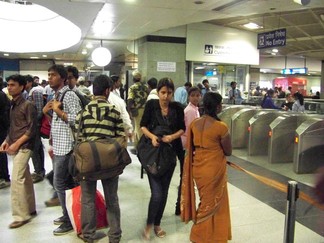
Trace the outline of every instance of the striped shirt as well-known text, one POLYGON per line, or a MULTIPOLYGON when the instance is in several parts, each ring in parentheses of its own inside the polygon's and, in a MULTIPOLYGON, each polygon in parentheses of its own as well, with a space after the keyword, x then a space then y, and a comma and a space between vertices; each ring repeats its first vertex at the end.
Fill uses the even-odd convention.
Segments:
POLYGON ((73 138, 71 132, 70 126, 74 126, 76 117, 78 112, 82 109, 81 107, 80 100, 77 95, 73 92, 66 92, 63 101, 61 99, 63 92, 69 89, 68 85, 64 87, 58 91, 55 95, 57 100, 61 101, 63 104, 63 111, 67 114, 68 122, 63 121, 54 111, 53 115, 51 127, 51 133, 53 144, 53 150, 54 154, 60 156, 68 154, 73 148, 73 138))
MULTIPOLYGON (((82 125, 79 136, 79 140, 88 140, 92 141, 100 138, 125 136, 123 121, 121 118, 120 113, 115 107, 114 105, 108 103, 104 96, 95 96, 93 100, 87 105, 82 113, 82 125)), ((79 129, 81 113, 79 113, 76 119, 76 131, 79 129)))

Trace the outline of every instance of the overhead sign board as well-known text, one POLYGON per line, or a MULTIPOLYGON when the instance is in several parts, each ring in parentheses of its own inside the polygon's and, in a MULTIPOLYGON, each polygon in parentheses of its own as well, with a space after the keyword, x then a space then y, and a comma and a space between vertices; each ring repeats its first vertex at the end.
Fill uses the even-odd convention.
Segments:
POLYGON ((286 45, 286 29, 284 28, 282 29, 280 29, 268 32, 260 33, 258 35, 258 49, 270 48, 284 46, 286 45))
POLYGON ((308 72, 308 68, 285 68, 287 69, 282 69, 281 72, 281 74, 291 75, 292 74, 307 74, 308 72))

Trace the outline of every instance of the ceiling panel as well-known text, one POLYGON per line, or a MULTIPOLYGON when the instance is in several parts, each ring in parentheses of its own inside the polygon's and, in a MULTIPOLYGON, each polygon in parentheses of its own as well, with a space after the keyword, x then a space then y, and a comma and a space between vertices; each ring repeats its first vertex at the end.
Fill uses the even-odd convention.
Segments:
MULTIPOLYGON (((250 31, 256 33, 270 31, 281 28, 287 28, 288 46, 279 48, 279 55, 294 55, 298 52, 306 56, 317 57, 321 55, 322 50, 313 50, 324 46, 324 39, 314 40, 305 37, 315 37, 324 35, 324 25, 320 17, 324 12, 324 0, 312 0, 308 6, 302 6, 293 2, 292 0, 202 0, 203 4, 195 4, 193 0, 140 0, 134 3, 128 3, 123 0, 31 0, 29 1, 45 6, 67 18, 77 25, 82 29, 82 39, 80 43, 66 50, 59 52, 47 53, 47 58, 71 59, 77 61, 87 63, 91 62, 90 48, 87 55, 81 55, 82 50, 88 42, 93 42, 94 47, 100 46, 100 40, 104 40, 102 44, 112 50, 113 62, 120 62, 131 53, 127 49, 127 45, 132 41, 146 35, 153 34, 158 31, 191 23, 202 22, 228 27, 247 30, 241 26, 252 21, 264 26, 263 29, 250 31), (93 21, 105 2, 109 6, 107 14, 111 17, 114 27, 114 31, 106 36, 95 36, 91 28, 93 21)), ((261 50, 259 54, 270 56, 269 50, 261 50)), ((53 38, 69 38, 60 36, 59 33, 54 33, 53 38)), ((29 58, 30 54, 20 54, 21 58, 29 58)), ((18 57, 12 54, 11 58, 18 57)))

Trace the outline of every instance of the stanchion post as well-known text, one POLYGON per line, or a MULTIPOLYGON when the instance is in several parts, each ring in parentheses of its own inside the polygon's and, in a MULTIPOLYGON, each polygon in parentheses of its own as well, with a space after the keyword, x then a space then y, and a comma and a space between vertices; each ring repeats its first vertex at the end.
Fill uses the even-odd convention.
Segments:
POLYGON ((288 181, 287 200, 287 204, 285 222, 284 243, 293 243, 294 241, 295 224, 296 206, 296 202, 298 198, 299 194, 298 183, 295 181, 288 181))

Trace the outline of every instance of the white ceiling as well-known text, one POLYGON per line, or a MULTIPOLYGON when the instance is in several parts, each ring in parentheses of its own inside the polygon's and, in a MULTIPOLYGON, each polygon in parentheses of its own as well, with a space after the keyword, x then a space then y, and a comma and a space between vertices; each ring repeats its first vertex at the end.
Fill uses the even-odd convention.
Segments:
MULTIPOLYGON (((79 43, 68 49, 53 53, 47 53, 47 59, 52 59, 58 61, 72 62, 76 64, 91 63, 91 49, 86 56, 81 54, 87 43, 92 42, 95 48, 100 45, 100 40, 103 40, 103 45, 110 49, 113 57, 112 62, 124 62, 127 56, 131 54, 126 47, 134 40, 161 30, 198 22, 205 22, 218 25, 242 29, 241 25, 249 21, 253 21, 263 25, 264 29, 253 32, 269 31, 280 28, 287 28, 287 46, 279 49, 279 55, 293 55, 314 57, 324 59, 324 24, 320 16, 324 13, 324 0, 313 0, 306 6, 302 6, 291 0, 196 0, 136 0, 132 3, 126 0, 29 0, 29 1, 46 7, 70 20, 82 29, 82 38, 79 43), (98 13, 106 3, 109 10, 108 14, 113 24, 113 32, 105 36, 95 36, 91 27, 98 13), (199 1, 203 4, 195 4, 199 1)), ((36 54, 10 54, 10 58, 28 58, 36 54)), ((67 36, 60 36, 60 33, 53 33, 53 38, 70 38, 67 36)), ((265 50, 260 53, 265 56, 270 54, 265 50)), ((39 35, 30 38, 43 38, 39 35)))

